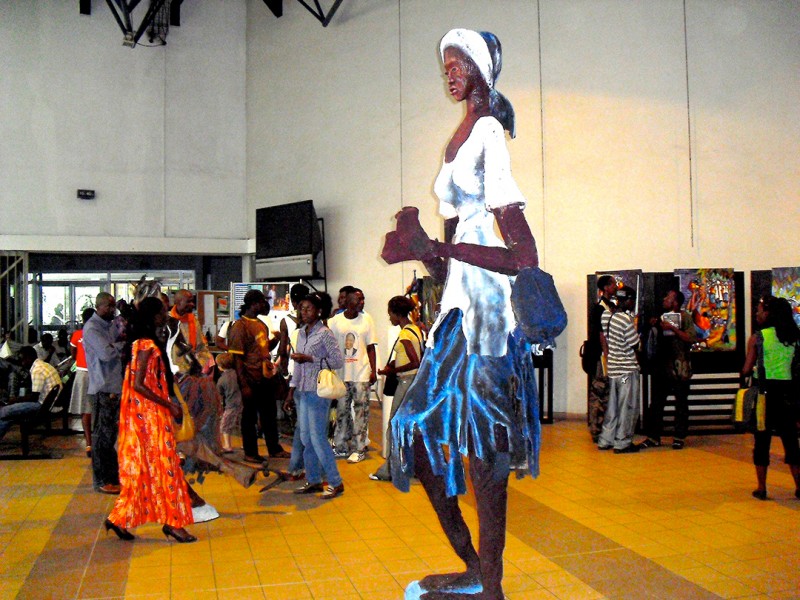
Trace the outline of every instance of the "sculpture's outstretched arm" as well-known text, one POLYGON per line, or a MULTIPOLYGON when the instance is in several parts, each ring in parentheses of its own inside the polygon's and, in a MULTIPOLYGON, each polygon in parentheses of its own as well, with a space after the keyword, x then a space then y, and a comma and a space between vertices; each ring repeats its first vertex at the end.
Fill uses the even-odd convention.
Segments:
POLYGON ((493 212, 506 247, 489 247, 477 244, 461 243, 453 244, 431 240, 419 224, 417 208, 407 206, 396 215, 398 224, 396 230, 387 234, 382 256, 390 264, 406 260, 421 260, 435 279, 443 281, 446 274, 446 259, 452 258, 482 268, 509 275, 516 275, 521 269, 538 266, 538 253, 535 241, 519 204, 495 208, 493 212))

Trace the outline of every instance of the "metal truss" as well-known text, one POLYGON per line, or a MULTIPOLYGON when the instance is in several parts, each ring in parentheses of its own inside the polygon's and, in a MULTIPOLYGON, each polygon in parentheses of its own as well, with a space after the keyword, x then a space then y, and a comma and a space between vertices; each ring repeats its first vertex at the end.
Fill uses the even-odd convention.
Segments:
MULTIPOLYGON (((148 9, 138 27, 134 29, 132 14, 142 0, 105 0, 124 37, 123 44, 132 48, 136 46, 142 36, 153 24, 156 16, 168 0, 151 0, 148 9)), ((169 25, 180 26, 180 6, 183 0, 169 0, 169 25)), ((91 15, 92 0, 79 0, 79 8, 80 14, 91 15)))
MULTIPOLYGON (((303 6, 321 23, 323 27, 327 27, 343 0, 335 0, 326 15, 321 6, 319 0, 313 0, 313 7, 304 0, 296 0, 303 6)), ((271 12, 277 17, 281 17, 283 13, 283 0, 263 0, 271 12)))

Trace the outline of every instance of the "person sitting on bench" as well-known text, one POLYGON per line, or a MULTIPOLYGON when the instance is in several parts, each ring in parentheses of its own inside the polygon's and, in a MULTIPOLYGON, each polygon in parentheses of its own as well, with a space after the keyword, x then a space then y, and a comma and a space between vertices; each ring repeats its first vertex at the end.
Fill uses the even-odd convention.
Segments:
POLYGON ((61 379, 57 371, 53 366, 38 358, 36 350, 31 346, 25 346, 20 349, 20 361, 23 368, 30 370, 31 375, 32 387, 29 393, 22 393, 17 397, 10 397, 8 405, 0 407, 0 440, 7 432, 11 426, 23 418, 34 415, 40 411, 42 404, 52 390, 56 387, 60 389, 62 385, 61 379))

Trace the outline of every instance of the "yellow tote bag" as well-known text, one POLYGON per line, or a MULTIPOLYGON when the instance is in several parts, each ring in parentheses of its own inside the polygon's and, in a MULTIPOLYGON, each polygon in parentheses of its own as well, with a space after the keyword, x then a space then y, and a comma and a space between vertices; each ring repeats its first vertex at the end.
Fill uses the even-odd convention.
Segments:
POLYGON ((739 389, 736 396, 734 408, 734 422, 752 431, 766 431, 766 404, 765 395, 759 392, 757 386, 750 386, 752 387, 739 389))
POLYGON ((183 442, 192 440, 195 436, 195 426, 193 418, 177 384, 173 386, 174 392, 181 406, 183 415, 181 425, 175 430, 175 438, 176 442, 183 442))

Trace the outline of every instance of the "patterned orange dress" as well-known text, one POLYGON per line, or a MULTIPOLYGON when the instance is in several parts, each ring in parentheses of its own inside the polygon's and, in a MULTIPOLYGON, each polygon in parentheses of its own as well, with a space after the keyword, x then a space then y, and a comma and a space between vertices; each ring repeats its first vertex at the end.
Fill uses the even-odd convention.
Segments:
POLYGON ((176 448, 173 417, 166 407, 155 403, 136 393, 133 385, 138 363, 138 352, 151 350, 146 368, 145 385, 162 398, 168 399, 167 386, 161 352, 152 340, 142 339, 133 342, 131 362, 126 369, 120 408, 118 451, 121 492, 108 519, 119 527, 132 528, 144 523, 153 522, 179 527, 193 523, 191 504, 176 448))

